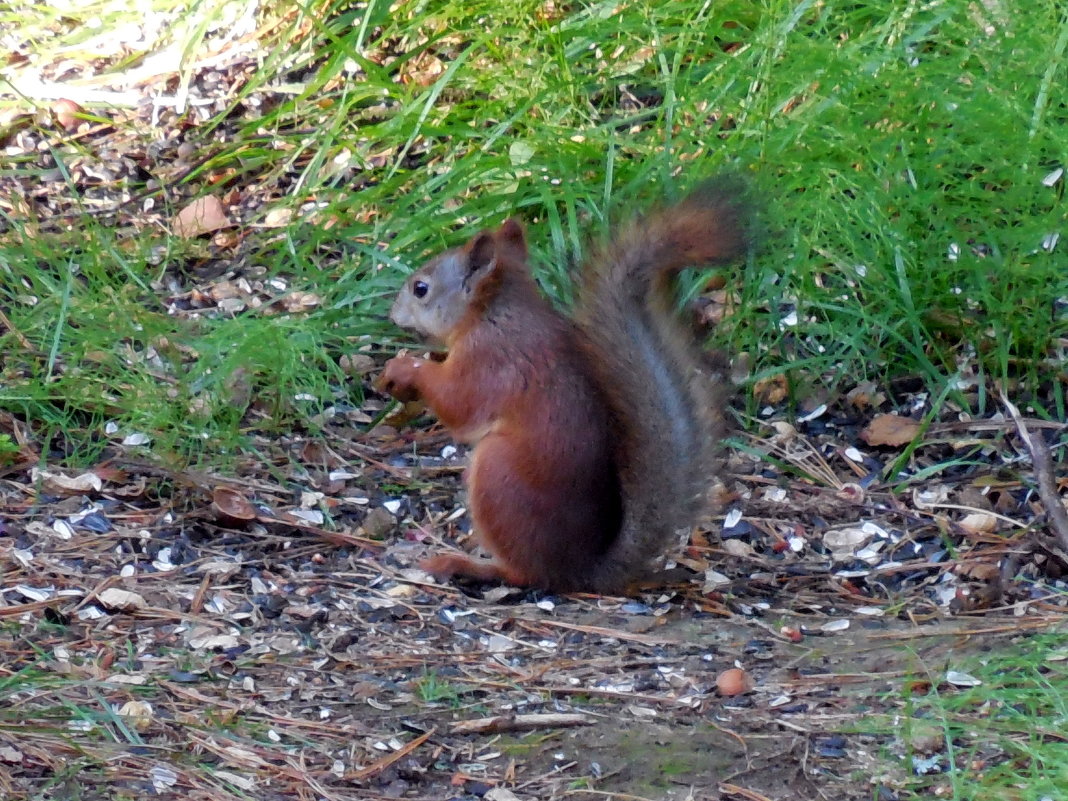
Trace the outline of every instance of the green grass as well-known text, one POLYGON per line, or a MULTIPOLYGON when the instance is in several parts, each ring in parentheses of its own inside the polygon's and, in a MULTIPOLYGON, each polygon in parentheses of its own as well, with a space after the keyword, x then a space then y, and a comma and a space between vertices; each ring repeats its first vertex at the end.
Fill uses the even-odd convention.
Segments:
MULTIPOLYGON (((275 7, 262 61, 226 105, 205 122, 188 115, 183 137, 196 146, 195 167, 154 201, 171 215, 197 192, 238 190, 255 202, 258 221, 277 208, 295 212, 286 228, 252 228, 237 260, 323 298, 312 314, 175 317, 166 313, 160 283, 177 274, 188 289, 194 267, 234 255, 224 248, 169 238, 157 228, 103 224, 85 208, 65 231, 33 204, 0 220, 0 306, 23 339, 1 328, 0 406, 29 421, 61 452, 88 461, 104 445, 103 422, 151 434, 155 450, 182 458, 225 460, 253 433, 312 427, 311 415, 359 390, 337 367, 339 355, 372 343, 394 347, 384 316, 388 297, 420 259, 514 213, 528 222, 540 279, 550 295, 567 301, 570 270, 608 223, 723 169, 749 174, 764 208, 762 248, 730 277, 738 305, 717 332, 718 343, 750 357, 754 379, 786 372, 799 399, 821 385, 844 391, 860 380, 918 376, 936 396, 959 377, 977 376, 980 389, 953 389, 950 400, 980 413, 993 409, 986 387, 996 379, 1042 416, 1068 417, 1056 342, 1068 336, 1066 313, 1054 303, 1068 294, 1062 242, 1049 252, 1041 242, 1064 227, 1064 178, 1049 188, 1042 181, 1068 154, 1068 127, 1058 88, 1067 82, 1068 19, 1053 1, 1008 7, 995 2, 644 2, 388 3, 371 0, 366 9, 339 2, 275 7)), ((77 15, 58 19, 36 4, 1 18, 11 38, 16 22, 43 63, 84 34, 77 15)), ((192 82, 197 50, 221 33, 193 13, 170 37, 187 55, 179 79, 192 82)), ((61 170, 94 147, 41 132, 61 170)), ((15 157, 0 167, 0 180, 36 179, 44 168, 32 157, 15 157)), ((160 132, 92 106, 130 137, 152 140, 160 132)), ((103 2, 87 11, 114 25, 113 6, 103 2)), ((116 55, 108 68, 129 66, 116 55)))
POLYGON ((1065 752, 1065 726, 1068 719, 1068 658, 1063 635, 1022 636, 1014 645, 1018 647, 999 648, 982 657, 966 657, 948 669, 965 672, 982 682, 976 687, 963 688, 946 685, 944 668, 916 678, 931 681, 931 690, 889 699, 898 711, 886 718, 870 715, 876 732, 894 734, 887 760, 902 765, 902 798, 943 798, 966 801, 995 798, 1007 801, 1059 796, 1068 781, 1068 757, 1065 752), (937 755, 937 767, 922 776, 912 770, 914 760, 931 760, 930 750, 937 755))
POLYGON ((0 466, 13 462, 20 449, 9 434, 0 435, 0 466))
POLYGON ((414 681, 415 696, 423 703, 443 703, 455 708, 459 706, 462 693, 458 688, 447 680, 443 679, 435 673, 428 670, 420 677, 414 681))

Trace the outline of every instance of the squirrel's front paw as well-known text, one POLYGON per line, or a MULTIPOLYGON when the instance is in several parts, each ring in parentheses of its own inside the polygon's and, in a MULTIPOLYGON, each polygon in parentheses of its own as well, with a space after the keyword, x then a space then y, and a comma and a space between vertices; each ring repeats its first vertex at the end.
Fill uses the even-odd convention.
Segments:
POLYGON ((417 399, 419 394, 416 384, 416 373, 422 364, 422 360, 406 355, 392 358, 387 362, 383 371, 375 383, 375 389, 388 393, 401 402, 408 402, 417 399))

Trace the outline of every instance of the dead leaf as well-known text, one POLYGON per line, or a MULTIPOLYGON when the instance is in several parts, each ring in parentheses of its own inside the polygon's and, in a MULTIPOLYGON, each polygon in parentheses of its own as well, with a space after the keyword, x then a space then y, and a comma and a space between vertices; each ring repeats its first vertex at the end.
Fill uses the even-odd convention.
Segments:
POLYGON ((188 640, 189 647, 196 650, 208 650, 217 648, 223 650, 238 647, 241 643, 237 636, 230 634, 219 634, 206 627, 198 627, 191 631, 188 640))
POLYGON ((223 280, 212 285, 208 291, 211 298, 217 303, 221 301, 236 298, 241 298, 249 294, 244 287, 235 282, 231 281, 223 280))
POLYGON ((856 551, 869 543, 874 538, 874 531, 870 532, 858 527, 846 527, 827 531, 823 537, 823 544, 831 551, 832 559, 836 562, 846 562, 855 558, 856 551))
POLYGON ((957 524, 966 531, 972 534, 982 534, 991 533, 996 530, 997 522, 997 518, 992 515, 981 512, 978 512, 967 515, 957 524))
POLYGON ((267 212, 262 223, 264 227, 273 228, 285 227, 292 221, 293 215, 293 210, 288 208, 274 208, 267 212))
POLYGON ((125 719, 128 725, 132 725, 134 729, 141 732, 146 731, 153 721, 154 717, 154 711, 152 706, 148 702, 137 700, 132 700, 127 702, 118 710, 118 714, 125 719))
POLYGON ((227 486, 217 486, 213 492, 212 507, 218 521, 224 525, 233 526, 241 526, 255 519, 257 511, 241 491, 227 486))
POLYGON ((346 375, 353 376, 361 376, 366 375, 376 368, 376 362, 372 357, 366 354, 357 353, 342 355, 339 359, 339 365, 346 375))
POLYGON ((180 211, 173 220, 173 227, 175 235, 185 238, 192 238, 196 236, 229 227, 233 224, 226 214, 222 202, 215 196, 209 195, 196 199, 180 211))
POLYGON ((118 588, 107 588, 98 594, 97 598, 102 605, 111 610, 132 611, 145 608, 147 604, 144 598, 139 594, 118 588))
POLYGON ((877 406, 884 402, 886 398, 885 394, 880 392, 877 386, 874 382, 869 381, 858 385, 851 390, 846 395, 846 401, 858 409, 862 410, 871 406, 877 406))
POLYGON ((91 492, 99 492, 102 488, 102 482, 100 476, 93 472, 88 472, 72 477, 59 473, 35 468, 31 469, 31 480, 36 481, 40 480, 48 490, 56 494, 66 495, 77 494, 87 494, 91 492))
POLYGON ((123 498, 128 500, 138 498, 144 495, 147 485, 146 477, 142 475, 131 483, 124 483, 114 488, 109 489, 109 494, 114 496, 123 498))
POLYGON ((898 447, 912 442, 920 432, 921 424, 914 419, 893 414, 882 414, 875 417, 871 422, 860 434, 860 438, 869 445, 876 446, 884 445, 898 447))
POLYGON ((256 788, 256 782, 249 778, 226 770, 217 770, 213 773, 217 778, 224 781, 229 784, 233 784, 247 793, 251 793, 256 788))
POLYGON ((754 552, 753 546, 739 539, 728 539, 723 542, 722 546, 724 551, 733 556, 742 557, 751 557, 754 552))
POLYGON ((77 128, 81 120, 80 115, 85 111, 79 104, 72 100, 65 98, 61 98, 54 101, 51 106, 51 110, 54 115, 57 122, 63 129, 69 132, 77 128))
POLYGON ((506 788, 498 786, 489 790, 483 797, 487 801, 521 801, 519 796, 515 795, 512 791, 506 788))
MULTIPOLYGON (((121 483, 126 481, 128 477, 128 472, 121 468, 114 467, 107 465, 99 465, 93 468, 92 473, 96 475, 103 481, 111 483, 121 483)), ((145 478, 142 475, 141 480, 145 478)))
POLYGON ((288 313, 296 313, 310 311, 319 305, 322 302, 317 294, 309 292, 294 291, 282 297, 278 301, 285 309, 288 313))
POLYGON ((412 83, 424 87, 429 86, 437 80, 445 71, 445 63, 428 51, 423 51, 423 53, 408 61, 407 69, 402 70, 401 77, 402 82, 407 85, 412 83))
POLYGON ((865 501, 866 495, 864 488, 860 485, 854 482, 848 482, 841 485, 834 495, 841 500, 860 505, 865 501))
POLYGON ((985 582, 993 582, 997 580, 1000 574, 1000 567, 996 562, 990 561, 976 561, 970 563, 966 562, 958 565, 955 571, 958 575, 980 581, 985 582))
POLYGON ((783 402, 788 394, 788 385, 784 373, 755 381, 752 390, 754 396, 762 403, 773 405, 777 405, 783 402))
POLYGON ((422 400, 415 400, 399 405, 392 413, 388 415, 384 422, 388 425, 398 429, 406 426, 411 422, 419 417, 425 412, 426 408, 422 400))

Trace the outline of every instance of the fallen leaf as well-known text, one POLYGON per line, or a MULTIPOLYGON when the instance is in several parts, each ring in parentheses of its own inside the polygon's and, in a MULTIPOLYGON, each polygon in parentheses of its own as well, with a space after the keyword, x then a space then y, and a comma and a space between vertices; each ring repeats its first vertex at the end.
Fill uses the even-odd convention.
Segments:
POLYGON ((128 472, 122 469, 106 465, 99 465, 93 468, 92 472, 96 475, 103 481, 114 483, 121 483, 127 480, 128 476, 128 472))
POLYGON ((763 403, 773 405, 781 404, 788 396, 788 386, 785 374, 779 374, 755 381, 752 390, 753 396, 763 403))
POLYGON ((213 284, 208 291, 209 297, 217 303, 224 300, 245 297, 248 293, 243 287, 232 281, 227 281, 223 280, 213 284))
POLYGON ((992 515, 981 512, 977 512, 968 515, 958 522, 960 527, 972 534, 980 534, 991 533, 996 530, 997 522, 997 518, 992 515))
POLYGON ((230 771, 220 770, 215 770, 213 776, 248 792, 253 791, 256 786, 256 782, 247 777, 239 775, 230 771))
POLYGON ((157 794, 161 794, 176 784, 178 780, 178 775, 171 769, 164 765, 155 765, 149 770, 149 775, 154 789, 157 794))
POLYGON ((227 634, 200 633, 189 638, 188 643, 189 647, 198 650, 218 649, 223 650, 234 648, 240 645, 240 641, 235 635, 227 634))
POLYGON ((180 211, 173 220, 173 227, 175 235, 185 238, 191 238, 206 233, 229 227, 233 224, 227 216, 222 203, 217 197, 209 195, 196 199, 180 211))
POLYGON ((40 480, 53 493, 66 495, 73 494, 86 494, 92 492, 99 492, 102 488, 102 482, 100 476, 93 472, 87 472, 75 477, 36 468, 31 469, 31 479, 35 482, 40 480))
POLYGON ((144 598, 139 594, 117 588, 108 588, 98 594, 97 598, 102 605, 112 610, 133 611, 145 608, 147 604, 144 598))
POLYGON ((60 126, 68 132, 73 131, 77 127, 81 120, 79 116, 85 111, 79 104, 72 100, 65 98, 61 98, 54 101, 51 106, 51 110, 60 126))
POLYGON ((224 525, 233 526, 243 525, 255 519, 256 511, 252 504, 241 491, 227 486, 218 486, 213 491, 212 507, 217 520, 224 525))
POLYGON ((265 227, 274 228, 283 227, 289 224, 293 217, 293 210, 288 208, 274 208, 267 212, 262 223, 265 227))
POLYGON ((873 382, 868 381, 858 385, 851 390, 846 395, 846 401, 856 408, 861 410, 873 406, 877 406, 885 401, 885 394, 879 392, 877 385, 873 382))
POLYGON ((881 414, 874 418, 871 422, 860 434, 861 439, 870 445, 875 446, 884 445, 898 447, 912 442, 920 432, 920 423, 914 419, 893 414, 881 414))
POLYGON ((832 559, 836 562, 847 562, 854 558, 857 550, 868 544, 874 538, 874 533, 857 527, 846 527, 838 529, 833 529, 826 532, 823 537, 823 543, 831 553, 832 559))
POLYGON ((117 673, 107 676, 106 681, 110 684, 120 684, 132 686, 143 686, 147 684, 149 680, 145 674, 139 673, 117 673))
POLYGON ((858 505, 864 502, 866 495, 865 490, 858 484, 853 482, 849 482, 843 484, 835 493, 836 497, 842 500, 850 502, 858 505))
POLYGON ((511 791, 505 788, 497 786, 491 789, 482 797, 488 801, 520 801, 520 798, 511 791))
POLYGON ((46 600, 55 596, 55 591, 54 587, 41 588, 24 585, 15 585, 14 590, 29 600, 37 602, 46 600))
POLYGON ((401 71, 401 79, 404 84, 414 84, 425 87, 429 86, 433 83, 444 73, 446 66, 444 62, 427 51, 423 51, 423 53, 407 62, 407 67, 401 71))
POLYGON ((955 572, 959 575, 979 581, 986 582, 992 582, 997 580, 1000 573, 1000 566, 995 562, 974 562, 970 563, 963 563, 957 566, 955 572))
POLYGON ((366 375, 376 368, 376 363, 372 356, 365 354, 357 353, 342 355, 339 359, 339 365, 346 375, 353 376, 362 376, 366 375))
POLYGON ((949 670, 946 674, 946 681, 950 684, 959 687, 973 687, 982 685, 981 680, 969 674, 959 671, 949 670))
POLYGON ((152 722, 154 717, 154 711, 152 707, 148 702, 137 700, 128 701, 118 710, 118 714, 125 719, 127 723, 131 725, 138 731, 146 731, 152 722))
POLYGON ((753 552, 753 547, 748 543, 738 539, 727 539, 722 544, 723 550, 727 552, 730 556, 747 557, 752 556, 753 552))
POLYGON ((278 300, 288 313, 294 313, 304 312, 313 309, 322 302, 316 293, 295 291, 283 297, 278 300))

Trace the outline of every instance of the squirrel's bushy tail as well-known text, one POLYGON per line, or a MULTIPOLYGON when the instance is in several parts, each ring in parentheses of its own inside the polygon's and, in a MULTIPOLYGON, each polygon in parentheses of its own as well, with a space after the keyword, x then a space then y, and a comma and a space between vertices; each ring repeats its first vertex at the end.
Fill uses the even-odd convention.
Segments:
POLYGON ((592 364, 618 422, 621 474, 625 500, 623 527, 616 541, 598 564, 588 584, 597 592, 616 592, 668 543, 676 531, 693 525, 715 476, 718 441, 723 434, 725 394, 722 376, 710 375, 690 327, 675 313, 674 275, 687 266, 703 266, 735 260, 746 251, 750 226, 745 185, 734 178, 704 182, 682 202, 632 222, 586 267, 575 316, 588 338, 592 364))

